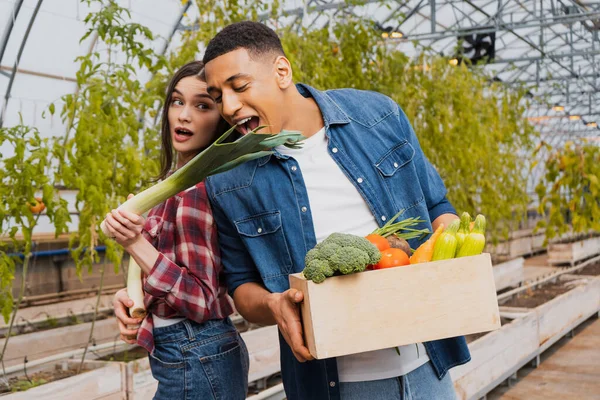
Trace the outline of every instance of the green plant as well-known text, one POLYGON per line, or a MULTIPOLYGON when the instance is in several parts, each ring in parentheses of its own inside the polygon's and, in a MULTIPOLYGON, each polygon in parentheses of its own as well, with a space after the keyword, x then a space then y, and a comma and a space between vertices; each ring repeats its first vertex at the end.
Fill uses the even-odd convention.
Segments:
POLYGON ((15 393, 16 392, 20 392, 25 391, 30 389, 44 384, 48 382, 44 379, 33 379, 29 380, 27 379, 23 379, 11 384, 11 392, 15 393))
MULTIPOLYGON (((98 44, 106 47, 106 52, 93 51, 77 59, 80 65, 77 75, 78 92, 63 97, 62 117, 70 128, 64 138, 54 149, 54 156, 60 161, 60 179, 66 187, 78 190, 76 205, 79 214, 78 233, 71 236, 70 244, 79 275, 83 266, 90 267, 101 260, 95 246, 102 239, 98 226, 110 209, 115 208, 131 193, 135 192, 158 171, 157 157, 146 157, 155 153, 157 148, 156 129, 146 129, 142 118, 162 96, 144 89, 139 77, 140 70, 159 71, 164 65, 164 59, 156 55, 146 43, 154 38, 149 29, 139 24, 128 22, 129 12, 114 1, 99 1, 102 9, 89 15, 84 19, 89 28, 82 40, 93 34, 97 36, 98 44), (124 61, 115 61, 116 52, 124 61)), ((106 241, 106 256, 118 270, 123 250, 112 241, 106 241)))
POLYGON ((5 158, 0 155, 0 238, 8 238, 9 242, 0 241, 0 308, 5 321, 12 315, 0 357, 0 361, 4 367, 4 355, 11 336, 15 318, 24 294, 28 268, 33 245, 32 234, 41 214, 33 212, 30 206, 36 203, 36 196, 41 192, 46 214, 55 226, 57 235, 66 231, 69 218, 66 201, 57 197, 53 184, 50 180, 52 166, 50 156, 50 143, 48 139, 42 139, 36 129, 23 125, 22 120, 20 125, 0 129, 0 147, 10 148, 13 155, 5 158), (16 264, 21 264, 22 274, 18 297, 15 304, 12 295, 12 284, 16 264), (9 249, 14 253, 8 254, 9 249))
POLYGON ((548 153, 544 161, 545 173, 535 188, 539 201, 538 211, 544 218, 538 222, 536 228, 545 228, 546 241, 569 232, 586 233, 593 231, 600 231, 600 146, 584 142, 579 144, 569 141, 561 148, 552 149, 547 143, 542 143, 536 150, 536 154, 540 154, 544 148, 548 153))

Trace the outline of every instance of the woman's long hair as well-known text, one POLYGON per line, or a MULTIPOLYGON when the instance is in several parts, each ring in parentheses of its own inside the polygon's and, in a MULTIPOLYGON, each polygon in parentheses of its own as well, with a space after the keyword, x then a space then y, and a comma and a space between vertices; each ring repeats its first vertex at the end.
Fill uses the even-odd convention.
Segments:
MULTIPOLYGON (((192 61, 181 67, 173 76, 168 84, 165 101, 162 108, 161 115, 161 143, 160 170, 159 175, 154 179, 157 181, 164 179, 172 169, 174 164, 174 153, 168 116, 169 109, 172 101, 172 94, 177 84, 184 78, 195 75, 198 79, 202 79, 201 74, 205 65, 200 61, 192 61)), ((225 120, 221 118, 217 126, 216 132, 211 143, 223 134, 229 127, 225 120)))

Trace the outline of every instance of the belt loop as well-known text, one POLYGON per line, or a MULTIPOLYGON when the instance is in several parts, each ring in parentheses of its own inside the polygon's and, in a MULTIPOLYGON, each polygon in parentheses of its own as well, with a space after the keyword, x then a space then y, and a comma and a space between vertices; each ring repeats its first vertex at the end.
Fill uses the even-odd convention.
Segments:
POLYGON ((193 340, 195 339, 194 330, 189 320, 187 319, 186 318, 183 322, 184 325, 188 335, 188 339, 193 340))

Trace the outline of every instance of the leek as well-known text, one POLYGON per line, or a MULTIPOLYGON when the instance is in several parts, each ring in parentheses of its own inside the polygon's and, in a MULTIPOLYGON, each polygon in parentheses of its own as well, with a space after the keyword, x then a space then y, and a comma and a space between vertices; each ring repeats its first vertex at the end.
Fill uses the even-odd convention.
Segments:
MULTIPOLYGON (((296 131, 283 131, 278 134, 259 134, 255 132, 264 127, 259 127, 235 141, 230 143, 223 143, 236 127, 233 127, 226 132, 210 146, 196 156, 185 165, 164 180, 132 197, 118 207, 118 210, 130 211, 137 215, 142 214, 171 197, 199 183, 209 176, 229 170, 245 162, 272 154, 272 148, 282 145, 292 148, 300 148, 299 142, 306 138, 296 131)), ((103 220, 101 227, 103 233, 109 236, 103 220)))
POLYGON ((127 278, 127 294, 134 303, 129 309, 130 316, 133 318, 143 318, 146 316, 146 312, 144 304, 144 295, 142 287, 141 275, 142 273, 141 269, 132 256, 130 256, 127 278))
MULTIPOLYGON (((132 212, 137 215, 141 215, 171 197, 201 182, 208 176, 227 171, 245 162, 272 154, 272 148, 282 145, 291 148, 300 148, 300 142, 306 138, 296 131, 283 131, 277 134, 258 134, 257 131, 265 127, 261 126, 233 142, 226 143, 224 142, 236 128, 232 127, 213 143, 166 179, 132 197, 118 207, 118 209, 132 212)), ((129 309, 131 317, 138 318, 144 318, 146 314, 141 278, 141 269, 131 256, 130 261, 127 282, 128 295, 135 304, 129 309)), ((103 220, 101 224, 101 229, 104 234, 110 236, 103 220)))

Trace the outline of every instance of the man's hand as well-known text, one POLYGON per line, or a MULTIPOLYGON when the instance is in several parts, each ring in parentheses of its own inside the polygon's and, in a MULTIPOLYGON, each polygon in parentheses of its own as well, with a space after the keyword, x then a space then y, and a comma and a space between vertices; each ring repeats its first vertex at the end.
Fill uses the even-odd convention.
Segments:
POLYGON ((279 328, 284 338, 293 351, 293 353, 299 362, 309 361, 314 359, 305 345, 302 333, 302 327, 299 307, 297 305, 303 301, 303 293, 295 289, 290 289, 282 293, 274 293, 269 296, 268 305, 279 328))
POLYGON ((113 299, 114 312, 117 319, 120 333, 120 338, 125 342, 131 344, 135 344, 138 330, 138 328, 132 329, 128 329, 128 326, 139 326, 142 320, 140 319, 131 318, 128 313, 128 307, 133 306, 133 301, 129 298, 126 287, 118 291, 117 291, 113 299))

